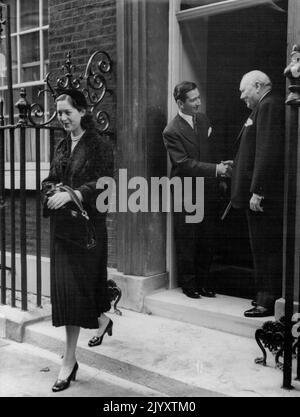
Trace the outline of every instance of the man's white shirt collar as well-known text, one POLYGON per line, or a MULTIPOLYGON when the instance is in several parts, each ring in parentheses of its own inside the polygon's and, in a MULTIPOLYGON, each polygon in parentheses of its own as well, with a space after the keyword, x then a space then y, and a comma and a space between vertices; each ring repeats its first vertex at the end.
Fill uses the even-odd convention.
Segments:
MULTIPOLYGON (((193 116, 189 115, 187 115, 183 113, 179 110, 178 112, 179 116, 183 118, 192 128, 193 129, 194 129, 193 116)), ((209 138, 212 132, 212 128, 210 126, 208 129, 208 136, 209 138)))
POLYGON ((193 116, 182 113, 180 110, 178 112, 179 116, 183 118, 192 128, 193 130, 194 126, 193 121, 193 116))

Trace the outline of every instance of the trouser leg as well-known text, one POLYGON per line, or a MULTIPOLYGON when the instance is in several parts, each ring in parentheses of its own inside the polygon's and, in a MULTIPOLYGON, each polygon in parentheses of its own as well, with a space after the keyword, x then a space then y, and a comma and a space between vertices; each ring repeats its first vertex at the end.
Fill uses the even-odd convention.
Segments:
POLYGON ((184 288, 195 289, 205 287, 211 288, 215 285, 211 283, 210 270, 215 250, 216 232, 218 218, 214 207, 207 207, 203 221, 200 223, 185 223, 185 213, 175 213, 174 221, 178 280, 180 286, 184 288))
POLYGON ((215 252, 216 240, 216 236, 217 218, 212 211, 208 211, 202 222, 196 226, 196 241, 194 257, 198 288, 214 288, 213 278, 210 273, 210 269, 212 264, 213 258, 215 252))
POLYGON ((273 308, 276 299, 280 297, 281 293, 282 277, 282 220, 281 216, 267 213, 260 213, 247 210, 247 217, 249 229, 249 235, 253 257, 254 271, 254 277, 257 294, 256 300, 257 304, 267 308, 273 308))
POLYGON ((175 236, 176 256, 176 260, 178 283, 182 288, 189 289, 194 289, 196 288, 194 260, 195 234, 195 225, 191 224, 185 223, 184 213, 174 213, 174 230, 175 236))

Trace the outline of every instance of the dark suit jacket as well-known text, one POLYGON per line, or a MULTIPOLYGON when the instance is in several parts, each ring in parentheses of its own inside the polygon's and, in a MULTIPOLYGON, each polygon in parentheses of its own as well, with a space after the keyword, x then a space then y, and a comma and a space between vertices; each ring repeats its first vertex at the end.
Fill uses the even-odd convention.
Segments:
POLYGON ((204 203, 206 208, 208 203, 213 203, 214 206, 217 201, 218 188, 218 182, 216 176, 216 167, 212 137, 207 135, 210 127, 210 121, 204 113, 198 113, 196 119, 197 129, 197 133, 180 115, 176 115, 174 119, 169 123, 163 132, 164 143, 170 157, 172 165, 171 172, 171 177, 177 176, 181 178, 188 177, 193 177, 193 185, 192 192, 195 196, 195 181, 196 177, 204 177, 204 203))
POLYGON ((210 127, 210 123, 208 119, 203 113, 197 114, 197 134, 185 120, 181 116, 177 115, 167 126, 163 132, 163 137, 165 146, 170 156, 172 166, 171 173, 171 177, 177 176, 182 177, 207 177, 216 178, 216 165, 214 162, 211 140, 208 136, 208 130, 210 127))
POLYGON ((238 208, 249 207, 249 202, 253 192, 265 198, 263 205, 275 204, 282 199, 284 163, 284 107, 282 101, 270 91, 258 104, 249 117, 244 126, 238 138, 239 144, 239 148, 234 162, 231 187, 231 199, 233 207, 238 208))

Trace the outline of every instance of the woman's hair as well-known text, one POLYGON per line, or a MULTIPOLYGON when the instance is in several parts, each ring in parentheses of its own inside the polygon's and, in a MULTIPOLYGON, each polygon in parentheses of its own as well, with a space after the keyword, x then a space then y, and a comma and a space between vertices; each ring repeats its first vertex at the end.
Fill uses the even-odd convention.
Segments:
POLYGON ((80 122, 81 126, 84 130, 94 128, 96 128, 96 124, 94 118, 92 114, 88 109, 88 105, 85 97, 83 93, 77 90, 65 90, 56 98, 55 102, 67 100, 73 107, 79 111, 85 110, 86 111, 84 115, 82 117, 80 122))

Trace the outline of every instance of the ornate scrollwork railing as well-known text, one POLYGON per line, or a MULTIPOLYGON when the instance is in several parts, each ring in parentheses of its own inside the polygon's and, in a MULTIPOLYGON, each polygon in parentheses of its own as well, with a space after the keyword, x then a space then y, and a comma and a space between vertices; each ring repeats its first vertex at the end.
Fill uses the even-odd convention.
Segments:
MULTIPOLYGON (((62 67, 63 75, 57 78, 53 82, 53 72, 48 72, 44 80, 45 84, 45 88, 39 90, 38 97, 42 96, 47 94, 53 102, 64 90, 73 89, 81 91, 85 96, 90 110, 94 115, 96 119, 98 127, 101 133, 108 132, 110 125, 110 119, 109 115, 105 110, 101 109, 101 105, 107 94, 112 94, 112 90, 108 88, 106 76, 112 71, 112 61, 107 52, 98 50, 92 54, 87 64, 84 75, 80 74, 76 76, 75 72, 76 68, 71 61, 71 56, 70 51, 67 55, 65 63, 62 67)), ((19 110, 19 124, 29 124, 33 126, 40 127, 48 125, 56 118, 56 109, 45 121, 45 111, 42 105, 37 102, 31 104, 27 102, 25 89, 21 89, 20 99, 16 105, 19 110)))
POLYGON ((1 41, 1 36, 3 31, 3 27, 6 23, 6 19, 3 15, 2 8, 3 4, 1 4, 0 7, 0 43, 1 41))
POLYGON ((108 113, 98 108, 102 101, 107 93, 112 95, 112 91, 107 87, 107 83, 105 77, 105 75, 111 72, 112 66, 112 62, 109 56, 106 52, 102 51, 96 51, 90 58, 86 68, 84 78, 86 81, 87 88, 83 90, 88 102, 91 103, 91 110, 95 115, 96 119, 101 131, 107 131, 109 127, 110 121, 108 113))
MULTIPOLYGON (((285 317, 283 316, 277 321, 267 321, 263 324, 261 328, 257 329, 255 333, 255 338, 257 343, 263 354, 263 357, 259 357, 255 359, 255 363, 265 366, 267 365, 267 355, 266 348, 275 356, 275 364, 276 368, 283 370, 283 363, 280 359, 284 353, 285 334, 286 328, 285 317)), ((292 351, 295 356, 298 348, 298 340, 300 327, 299 314, 297 313, 292 316, 292 331, 290 335, 289 334, 292 345, 292 351)))

